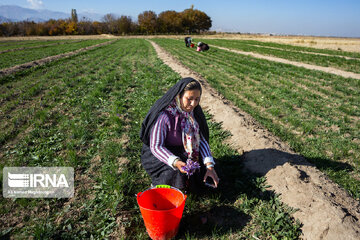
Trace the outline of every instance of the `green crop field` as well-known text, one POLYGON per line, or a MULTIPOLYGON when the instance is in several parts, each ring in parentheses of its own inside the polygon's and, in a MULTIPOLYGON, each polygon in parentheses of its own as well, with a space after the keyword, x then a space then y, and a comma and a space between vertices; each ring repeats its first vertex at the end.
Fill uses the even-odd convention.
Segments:
MULTIPOLYGON (((136 200, 135 194, 150 187, 150 180, 140 164, 141 141, 138 137, 141 123, 151 105, 181 77, 160 61, 150 43, 142 39, 121 39, 110 44, 0 78, 0 168, 7 166, 69 166, 75 169, 75 197, 70 199, 34 199, 20 198, 16 199, 0 198, 0 237, 19 239, 148 239, 136 200)), ((212 121, 212 116, 207 115, 211 134, 210 146, 217 161, 217 168, 222 184, 217 191, 204 195, 189 195, 187 200, 178 238, 187 239, 297 239, 301 233, 301 224, 290 217, 293 210, 281 203, 277 195, 267 189, 264 177, 242 174, 241 157, 227 145, 221 144, 230 134, 221 130, 221 125, 212 121), (207 225, 202 225, 201 219, 204 215, 209 216, 207 225)), ((217 58, 213 63, 216 71, 223 67, 225 72, 218 76, 205 74, 197 61, 206 61, 207 57, 182 50, 187 59, 193 57, 196 63, 190 62, 192 67, 208 77, 211 83, 216 86, 214 79, 224 81, 226 76, 230 77, 234 74, 225 69, 233 69, 230 64, 217 58)), ((352 109, 350 95, 340 90, 331 93, 344 97, 345 106, 333 110, 337 116, 347 116, 352 109)), ((304 84, 313 84, 326 92, 326 78, 319 83, 304 78, 304 84)), ((245 78, 256 86, 261 83, 251 75, 245 78)), ((233 55, 224 52, 225 59, 238 61, 233 55)), ((64 52, 63 45, 51 46, 58 52, 64 52)), ((46 49, 36 57, 54 54, 46 49)), ((224 85, 218 83, 219 91, 224 92, 224 85)), ((255 64, 253 59, 243 58, 251 64, 255 64)), ((167 42, 163 40, 156 40, 166 47, 167 42)), ((358 86, 345 91, 358 91, 358 86)), ((231 97, 236 103, 240 102, 236 97, 231 97)), ((286 74, 287 66, 281 69, 286 74)), ((3 176, 0 172, 1 188, 3 176)), ((264 64, 265 69, 273 66, 264 64)), ((255 74, 261 75, 261 68, 255 74)), ((221 54, 217 51, 208 54, 221 54)), ((254 113, 260 114, 255 107, 254 113)), ((74 44, 69 44, 69 48, 73 48, 74 44)), ((308 72, 299 72, 299 76, 308 72)), ((241 94, 241 91, 230 96, 241 94)))
POLYGON ((72 42, 67 44, 57 45, 52 45, 44 44, 44 46, 40 48, 21 49, 16 51, 1 53, 0 56, 0 69, 11 67, 19 64, 26 63, 31 61, 36 60, 50 56, 73 51, 86 47, 98 44, 110 40, 105 40, 99 39, 101 40, 86 40, 79 42, 72 42))
MULTIPOLYGON (((341 50, 335 50, 323 49, 307 47, 290 45, 286 44, 282 44, 273 42, 267 42, 252 40, 233 40, 235 41, 227 40, 221 40, 217 39, 217 40, 213 39, 219 43, 230 43, 235 45, 236 44, 239 46, 243 45, 256 46, 260 47, 277 49, 293 51, 294 52, 316 53, 317 53, 330 55, 343 57, 360 58, 360 53, 354 52, 349 52, 341 50)), ((203 40, 208 43, 208 40, 203 40)))
POLYGON ((29 40, 25 41, 12 41, 10 42, 0 41, 0 52, 2 52, 8 50, 13 50, 23 48, 32 48, 44 46, 49 45, 53 45, 60 44, 64 43, 65 44, 73 42, 77 42, 80 40, 46 40, 42 41, 38 40, 29 40))
POLYGON ((157 43, 163 47, 185 65, 199 73, 208 80, 211 85, 240 108, 248 112, 268 129, 288 143, 296 152, 300 153, 321 170, 327 173, 332 179, 351 193, 356 199, 360 199, 360 120, 360 81, 356 79, 346 78, 318 71, 309 70, 299 67, 254 58, 218 49, 212 48, 207 52, 197 52, 193 49, 183 47, 182 41, 167 39, 153 39, 157 43))
POLYGON ((314 50, 310 51, 309 48, 284 45, 271 43, 262 43, 258 41, 225 40, 221 39, 216 39, 212 40, 208 39, 195 39, 197 43, 197 41, 202 41, 207 43, 211 45, 223 47, 247 52, 251 52, 258 53, 264 55, 277 57, 293 61, 301 62, 325 67, 332 67, 340 70, 352 72, 356 73, 360 73, 360 54, 356 53, 343 52, 332 50, 314 50), (322 55, 310 54, 312 53, 318 53, 327 54, 327 56, 322 55), (355 59, 347 59, 343 57, 351 57, 355 59))

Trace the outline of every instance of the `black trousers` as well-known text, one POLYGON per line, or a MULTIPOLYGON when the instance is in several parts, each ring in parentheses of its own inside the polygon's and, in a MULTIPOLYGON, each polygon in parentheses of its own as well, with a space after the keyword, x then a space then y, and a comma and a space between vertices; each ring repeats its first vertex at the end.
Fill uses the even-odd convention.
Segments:
MULTIPOLYGON (((149 145, 143 144, 141 155, 141 161, 142 165, 151 178, 153 186, 163 184, 172 186, 184 191, 188 191, 195 192, 201 191, 204 185, 203 185, 201 176, 205 174, 203 165, 200 160, 201 170, 193 174, 190 178, 185 174, 181 173, 178 169, 174 170, 169 166, 158 159, 152 154, 149 145)), ((187 158, 184 154, 184 150, 183 146, 167 146, 167 149, 180 158, 181 161, 186 162, 187 158)))

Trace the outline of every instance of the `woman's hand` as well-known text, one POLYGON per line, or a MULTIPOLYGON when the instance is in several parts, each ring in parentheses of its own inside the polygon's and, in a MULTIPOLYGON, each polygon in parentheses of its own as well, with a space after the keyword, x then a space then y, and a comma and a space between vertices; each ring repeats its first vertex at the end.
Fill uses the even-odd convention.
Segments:
POLYGON ((185 173, 187 172, 183 170, 182 167, 186 166, 186 163, 182 161, 178 160, 177 160, 174 165, 174 167, 178 169, 181 173, 185 173))
POLYGON ((207 167, 207 170, 205 174, 204 179, 203 181, 206 182, 207 177, 213 178, 212 179, 214 183, 213 187, 214 186, 216 189, 218 185, 220 179, 218 177, 214 168, 213 167, 209 167, 208 169, 207 167))

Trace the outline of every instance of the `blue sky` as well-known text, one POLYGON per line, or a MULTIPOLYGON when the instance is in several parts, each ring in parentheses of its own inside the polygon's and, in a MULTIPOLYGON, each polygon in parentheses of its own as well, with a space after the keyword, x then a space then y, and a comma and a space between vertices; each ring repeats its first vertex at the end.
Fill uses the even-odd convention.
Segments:
POLYGON ((78 13, 86 11, 102 14, 113 13, 119 15, 124 15, 131 16, 135 22, 138 14, 146 10, 151 10, 157 13, 167 10, 181 11, 189 7, 193 4, 195 8, 205 12, 210 16, 213 22, 212 30, 248 33, 300 34, 306 35, 329 36, 360 37, 360 0, 296 0, 298 1, 287 0, 190 0, 100 0, 0 0, 0 5, 17 5, 23 7, 47 9, 69 13, 73 7, 78 13))

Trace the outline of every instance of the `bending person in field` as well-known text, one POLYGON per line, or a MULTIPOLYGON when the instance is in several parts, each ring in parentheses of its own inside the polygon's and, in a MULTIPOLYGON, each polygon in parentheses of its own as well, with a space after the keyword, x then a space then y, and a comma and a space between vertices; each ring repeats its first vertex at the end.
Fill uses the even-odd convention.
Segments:
POLYGON ((209 138, 209 129, 203 111, 199 104, 202 91, 200 83, 192 78, 184 78, 175 84, 163 97, 156 101, 143 121, 140 136, 143 142, 141 157, 141 161, 144 168, 151 178, 153 186, 163 184, 172 186, 182 190, 196 191, 203 190, 206 179, 211 180, 210 185, 215 188, 218 186, 219 179, 214 168, 215 163, 208 144, 209 138))
POLYGON ((185 43, 186 47, 190 47, 191 45, 192 40, 191 37, 185 37, 185 43))
POLYGON ((209 48, 208 44, 202 42, 198 42, 197 52, 198 51, 205 51, 209 50, 209 48))

